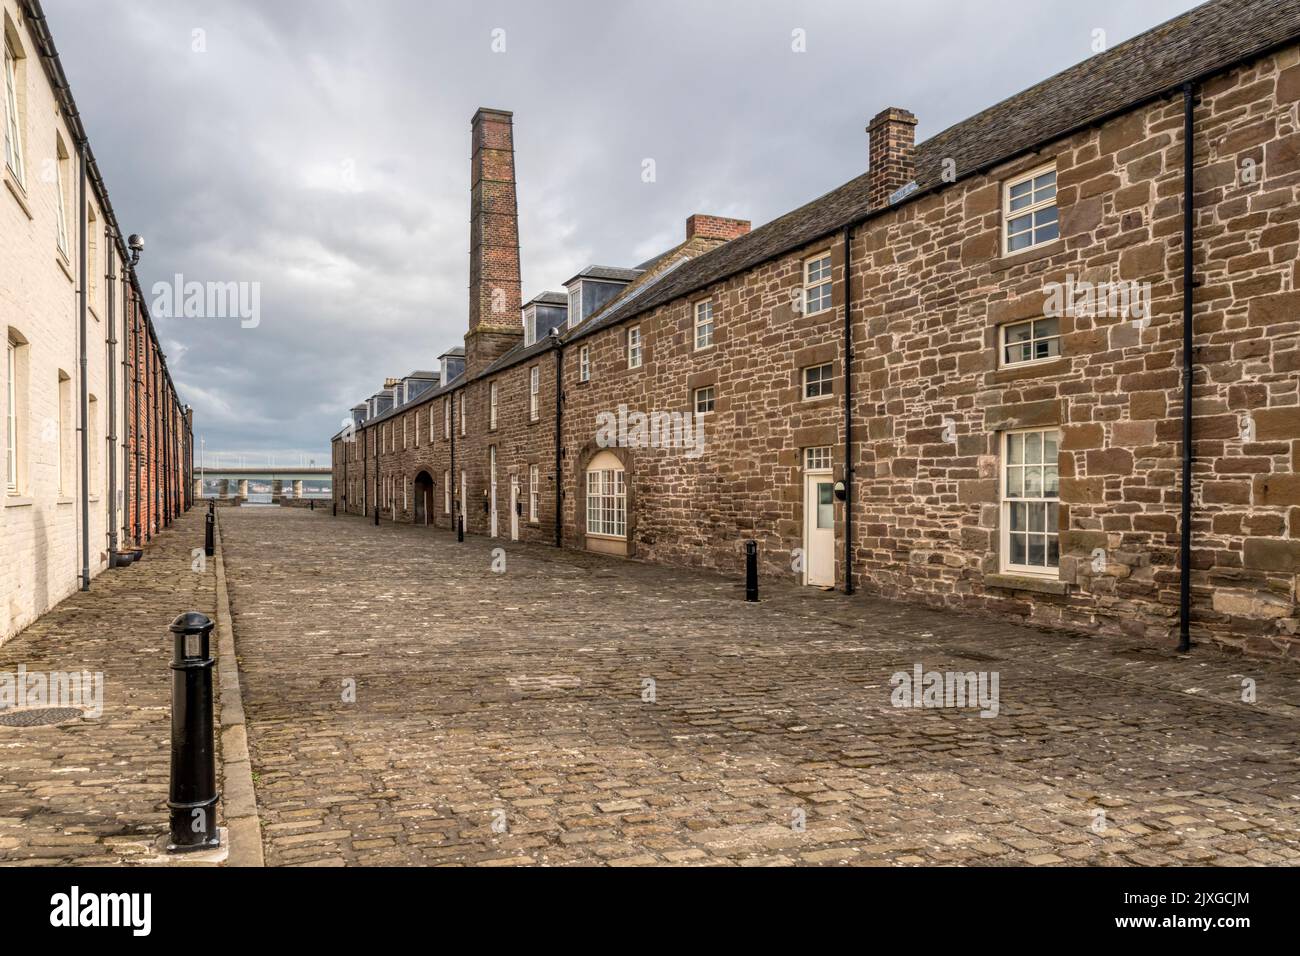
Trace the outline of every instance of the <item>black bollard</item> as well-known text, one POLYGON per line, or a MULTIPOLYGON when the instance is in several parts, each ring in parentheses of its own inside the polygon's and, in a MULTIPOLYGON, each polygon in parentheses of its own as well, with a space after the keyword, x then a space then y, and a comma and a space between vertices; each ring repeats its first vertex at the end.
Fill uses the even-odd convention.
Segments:
POLYGON ((219 844, 216 816, 217 801, 212 682, 213 660, 210 653, 210 637, 214 624, 207 616, 192 610, 177 617, 170 626, 174 642, 172 668, 171 761, 169 808, 170 826, 169 852, 185 852, 217 848, 219 844))
POLYGON ((309 506, 310 510, 314 511, 315 509, 315 499, 311 499, 309 503, 309 506))
POLYGON ((458 542, 464 542, 464 521, 463 516, 457 516, 457 538, 458 542))
POLYGON ((746 592, 745 601, 750 602, 758 602, 758 572, 757 559, 758 549, 757 542, 752 539, 747 541, 745 545, 746 561, 746 592))
POLYGON ((377 505, 374 510, 374 525, 377 526, 380 524, 380 509, 377 505))
POLYGON ((204 548, 205 556, 212 557, 215 552, 215 513, 210 511, 205 517, 205 544, 204 548))
POLYGON ((337 518, 337 501, 334 501, 332 507, 332 516, 337 518))

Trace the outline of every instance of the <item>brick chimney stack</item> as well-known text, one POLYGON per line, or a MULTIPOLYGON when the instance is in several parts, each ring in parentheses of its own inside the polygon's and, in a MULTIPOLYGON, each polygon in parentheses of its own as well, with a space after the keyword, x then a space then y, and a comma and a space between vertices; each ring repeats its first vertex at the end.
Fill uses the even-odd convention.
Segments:
POLYGON ((912 112, 899 108, 887 108, 871 120, 867 128, 869 136, 869 200, 872 208, 877 209, 889 205, 889 196, 915 179, 915 128, 918 120, 912 112))
POLYGON ((522 338, 520 311, 522 305, 518 223, 513 147, 512 112, 480 107, 472 119, 472 144, 469 331, 466 337, 466 365, 469 372, 476 373, 522 338))
POLYGON ((686 237, 688 241, 696 237, 727 241, 748 233, 751 228, 751 221, 721 217, 697 213, 689 217, 686 223, 686 237))

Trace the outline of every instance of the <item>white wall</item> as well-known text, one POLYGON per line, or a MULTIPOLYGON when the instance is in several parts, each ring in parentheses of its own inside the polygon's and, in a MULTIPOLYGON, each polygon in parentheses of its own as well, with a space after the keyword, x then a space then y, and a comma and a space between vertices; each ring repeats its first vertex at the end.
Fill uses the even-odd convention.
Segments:
MULTIPOLYGON (((77 147, 48 80, 33 37, 15 0, 0 0, 6 29, 26 53, 19 72, 25 177, 22 183, 5 167, 0 174, 0 331, 6 341, 12 329, 26 339, 26 407, 20 461, 24 460, 18 495, 9 495, 0 483, 0 643, 79 587, 81 510, 81 392, 78 333, 77 147), (59 372, 70 377, 72 404, 64 457, 66 476, 61 489, 58 480, 59 372), (57 140, 60 136, 70 158, 63 165, 69 256, 60 253, 58 240, 57 140)), ((109 513, 109 422, 106 255, 112 250, 104 233, 106 221, 87 182, 96 236, 88 267, 94 270, 87 327, 87 386, 97 417, 89 429, 99 448, 89 459, 99 465, 90 482, 90 569, 92 576, 107 568, 109 513)), ((116 262, 117 375, 126 343, 123 327, 122 262, 116 262)), ((119 489, 121 485, 124 398, 119 377, 117 403, 119 489)), ((7 415, 6 365, 0 361, 0 423, 7 415)), ((7 110, 0 94, 0 122, 7 110)))

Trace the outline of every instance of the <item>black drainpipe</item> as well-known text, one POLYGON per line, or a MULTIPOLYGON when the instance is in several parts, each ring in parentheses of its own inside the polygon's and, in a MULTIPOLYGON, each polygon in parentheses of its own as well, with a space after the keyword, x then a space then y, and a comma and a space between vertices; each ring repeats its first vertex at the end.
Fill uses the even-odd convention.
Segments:
POLYGON ((844 509, 844 594, 849 595, 854 594, 853 573, 853 526, 852 522, 853 494, 852 395, 851 371, 853 359, 851 304, 851 226, 846 226, 843 231, 844 269, 844 321, 843 364, 844 414, 844 466, 843 475, 845 488, 844 509))
POLYGON ((562 383, 563 341, 559 338, 558 330, 552 329, 555 345, 555 364, 556 368, 555 379, 555 472, 554 476, 555 486, 555 547, 563 548, 562 502, 563 498, 562 469, 563 446, 562 440, 563 396, 562 383))
POLYGON ((80 378, 79 399, 80 412, 81 538, 81 591, 90 590, 89 547, 89 446, 87 359, 88 257, 87 174, 86 144, 84 138, 78 145, 79 171, 78 215, 79 244, 78 248, 79 272, 79 371, 80 378))
POLYGON ((116 237, 111 227, 105 230, 107 305, 106 305, 108 413, 108 526, 108 538, 110 555, 119 549, 117 498, 117 463, 118 447, 116 389, 118 370, 116 366, 116 349, 117 339, 115 302, 116 298, 116 280, 115 257, 118 246, 114 241, 116 237))
POLYGON ((1190 628, 1190 612, 1193 476, 1193 301, 1194 289, 1193 266, 1194 188, 1194 87, 1191 82, 1183 85, 1184 106, 1183 247, 1183 341, 1182 480, 1180 540, 1179 652, 1187 652, 1191 649, 1190 628))
POLYGON ((133 519, 133 546, 138 547, 142 544, 141 511, 141 452, 140 448, 141 426, 141 401, 140 392, 142 353, 140 347, 140 337, 138 307, 134 288, 131 287, 129 300, 132 318, 131 327, 131 336, 132 372, 134 381, 131 400, 131 408, 133 425, 131 440, 134 470, 133 494, 134 498, 133 519))

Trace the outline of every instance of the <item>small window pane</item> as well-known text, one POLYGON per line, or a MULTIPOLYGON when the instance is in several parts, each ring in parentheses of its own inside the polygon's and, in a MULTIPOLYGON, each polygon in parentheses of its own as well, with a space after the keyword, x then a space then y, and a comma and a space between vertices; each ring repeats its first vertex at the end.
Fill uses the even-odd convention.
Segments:
POLYGON ((1042 435, 1038 432, 1032 432, 1025 435, 1025 464, 1036 464, 1042 462, 1042 435))
POLYGON ((1009 535, 1009 544, 1010 550, 1009 559, 1012 564, 1022 565, 1026 564, 1026 546, 1025 535, 1013 533, 1009 535))
POLYGON ((833 488, 831 483, 817 483, 818 497, 817 528, 832 528, 834 523, 833 488))
POLYGON ((1045 529, 1045 517, 1046 505, 1042 503, 1027 503, 1020 506, 1028 508, 1028 530, 1032 532, 1043 532, 1045 529))

